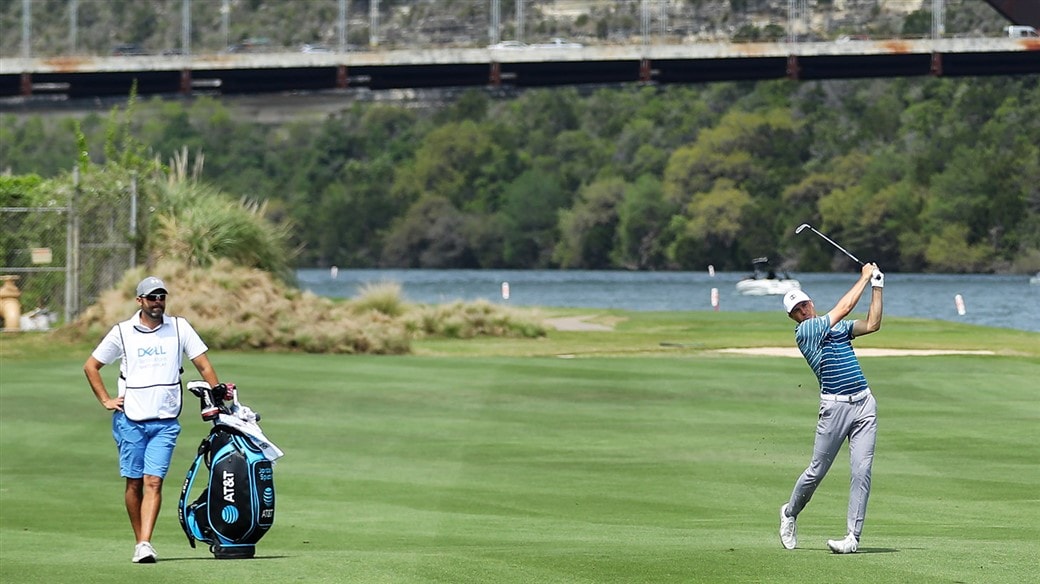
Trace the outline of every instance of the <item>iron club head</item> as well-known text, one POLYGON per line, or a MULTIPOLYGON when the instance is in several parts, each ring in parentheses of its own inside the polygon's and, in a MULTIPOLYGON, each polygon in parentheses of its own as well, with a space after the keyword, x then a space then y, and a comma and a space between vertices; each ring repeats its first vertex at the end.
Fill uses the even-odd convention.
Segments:
POLYGON ((797 234, 801 233, 804 229, 809 228, 810 228, 810 224, 804 223, 795 229, 795 234, 797 234))

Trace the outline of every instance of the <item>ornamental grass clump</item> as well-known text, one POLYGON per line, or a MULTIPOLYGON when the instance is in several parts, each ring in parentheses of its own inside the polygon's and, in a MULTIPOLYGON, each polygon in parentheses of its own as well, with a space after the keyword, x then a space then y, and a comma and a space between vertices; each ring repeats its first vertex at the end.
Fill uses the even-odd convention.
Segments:
POLYGON ((482 299, 469 303, 458 301, 443 305, 426 305, 418 307, 405 316, 410 330, 422 335, 464 339, 483 336, 518 337, 531 338, 544 336, 547 331, 535 311, 522 311, 509 307, 497 305, 482 299))
POLYGON ((142 267, 129 270, 117 288, 106 292, 68 327, 69 335, 93 339, 102 337, 114 323, 131 317, 135 309, 133 294, 135 283, 150 274, 159 276, 170 287, 166 314, 186 317, 211 349, 246 349, 307 352, 399 354, 410 352, 411 335, 404 325, 378 313, 355 314, 344 304, 287 286, 265 271, 237 266, 226 260, 219 260, 210 268, 190 267, 183 264, 165 261, 148 270, 142 267))
POLYGON ((377 312, 392 317, 402 316, 408 308, 402 294, 401 284, 394 282, 380 282, 378 283, 365 283, 359 289, 359 295, 349 303, 351 307, 356 313, 377 312))
POLYGON ((62 332, 74 339, 97 341, 116 323, 130 317, 135 312, 134 291, 136 283, 148 275, 157 275, 170 287, 166 314, 186 317, 211 349, 237 350, 241 349, 349 354, 404 354, 410 352, 412 339, 433 336, 472 338, 480 335, 534 337, 545 335, 545 329, 535 313, 528 314, 482 301, 470 304, 458 302, 445 306, 410 305, 402 298, 400 284, 384 283, 362 286, 360 297, 346 301, 336 301, 294 288, 263 270, 238 266, 227 260, 218 260, 210 267, 191 266, 166 260, 149 269, 139 267, 128 271, 116 288, 106 292, 62 332))

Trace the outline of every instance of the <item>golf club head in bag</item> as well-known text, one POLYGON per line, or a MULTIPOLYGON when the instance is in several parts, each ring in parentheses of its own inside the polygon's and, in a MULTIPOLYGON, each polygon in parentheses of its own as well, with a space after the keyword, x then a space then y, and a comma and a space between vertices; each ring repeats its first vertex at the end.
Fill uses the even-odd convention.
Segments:
POLYGON ((212 421, 218 417, 222 405, 223 396, 227 386, 220 384, 215 388, 211 388, 207 382, 198 380, 188 382, 187 389, 194 395, 200 398, 200 412, 201 416, 204 421, 212 421))

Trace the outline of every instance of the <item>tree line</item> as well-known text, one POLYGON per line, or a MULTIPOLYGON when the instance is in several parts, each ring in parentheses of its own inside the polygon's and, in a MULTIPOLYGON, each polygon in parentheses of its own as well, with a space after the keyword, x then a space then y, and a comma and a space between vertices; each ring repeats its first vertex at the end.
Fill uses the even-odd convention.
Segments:
MULTIPOLYGON (((747 269, 751 258, 766 255, 790 268, 806 271, 845 267, 848 259, 808 237, 794 237, 793 228, 807 222, 890 271, 977 272, 1038 270, 1040 262, 1040 79, 1027 76, 971 79, 944 78, 801 82, 720 83, 697 86, 639 86, 529 90, 506 98, 480 88, 425 104, 357 101, 328 118, 265 123, 249 119, 231 103, 212 98, 137 103, 127 131, 159 161, 185 150, 205 157, 200 180, 222 193, 263 202, 267 218, 288 231, 299 266, 450 268, 535 268, 656 270, 747 269)), ((32 115, 0 116, 0 151, 5 169, 15 174, 59 175, 84 154, 97 164, 114 156, 100 147, 112 127, 111 117, 92 114, 80 118, 32 115)))

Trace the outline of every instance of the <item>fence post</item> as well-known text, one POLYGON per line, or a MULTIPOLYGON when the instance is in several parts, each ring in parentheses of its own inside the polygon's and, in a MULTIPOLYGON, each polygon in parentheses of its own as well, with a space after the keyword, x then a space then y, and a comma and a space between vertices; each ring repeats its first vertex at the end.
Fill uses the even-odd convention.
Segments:
POLYGON ((132 269, 137 265, 136 258, 137 228, 137 212, 138 200, 137 177, 136 171, 132 171, 130 187, 131 189, 131 199, 130 224, 129 228, 131 240, 128 269, 132 269))
POLYGON ((79 224, 76 207, 76 202, 80 181, 80 168, 76 165, 73 169, 73 187, 69 196, 67 222, 66 247, 66 276, 65 281, 66 285, 64 318, 66 323, 70 322, 73 316, 78 312, 79 246, 79 224))

